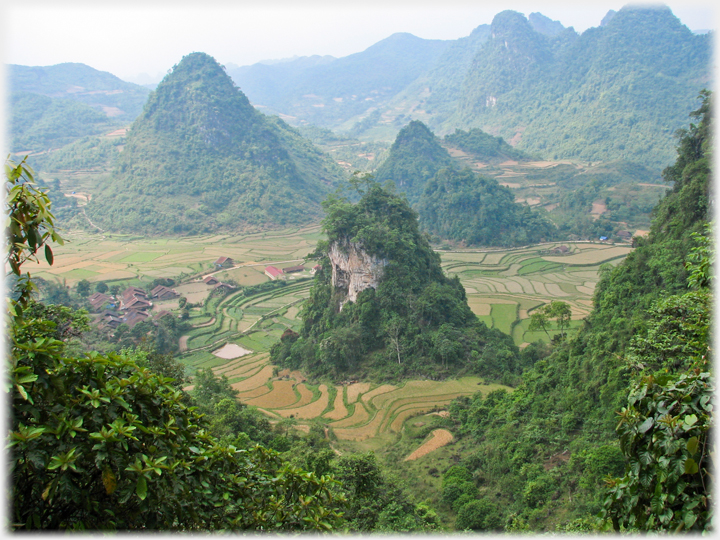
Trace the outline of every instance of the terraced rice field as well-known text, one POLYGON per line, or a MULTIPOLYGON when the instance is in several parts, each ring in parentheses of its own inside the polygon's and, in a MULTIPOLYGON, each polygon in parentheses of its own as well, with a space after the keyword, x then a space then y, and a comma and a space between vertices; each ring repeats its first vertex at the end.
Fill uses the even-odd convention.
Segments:
MULTIPOLYGON (((410 381, 398 386, 389 384, 375 385, 366 382, 328 387, 325 383, 315 387, 306 381, 300 372, 282 371, 274 375, 267 353, 255 353, 230 361, 225 365, 213 368, 216 374, 228 376, 234 389, 239 390, 241 402, 257 407, 273 421, 289 418, 295 419, 299 428, 303 429, 311 422, 321 422, 338 440, 341 445, 366 442, 370 439, 386 439, 401 431, 405 421, 419 414, 444 408, 456 397, 473 394, 479 391, 485 393, 504 387, 500 385, 487 385, 478 377, 464 377, 456 380, 438 381, 410 381)), ((430 447, 440 447, 437 440, 430 447)), ((441 441, 451 440, 442 434, 441 441)))
POLYGON ((477 316, 490 327, 494 327, 512 335, 516 344, 522 346, 537 340, 549 340, 544 332, 528 332, 529 318, 533 310, 553 300, 560 300, 570 304, 572 311, 572 327, 577 327, 592 309, 592 295, 598 279, 598 269, 604 264, 616 265, 631 251, 631 247, 591 243, 558 243, 513 250, 485 252, 479 251, 441 252, 442 265, 448 275, 457 275, 465 287, 470 307, 477 316), (567 245, 569 252, 563 255, 552 252, 553 248, 567 245))
MULTIPOLYGON (((185 278, 176 289, 191 302, 203 304, 190 310, 191 331, 182 338, 183 351, 178 357, 190 374, 199 368, 211 368, 219 375, 226 375, 242 401, 257 407, 275 421, 292 418, 300 429, 306 430, 311 422, 322 422, 341 448, 375 448, 392 440, 417 416, 445 408, 455 397, 496 389, 473 376, 449 381, 410 381, 400 386, 362 382, 344 386, 310 385, 299 372, 279 372, 269 362, 268 351, 287 328, 298 330, 301 304, 308 296, 312 281, 295 275, 286 285, 247 296, 241 288, 268 282, 263 268, 271 264, 281 267, 296 264, 314 248, 321 235, 317 226, 299 230, 240 236, 222 235, 172 239, 147 239, 116 235, 67 234, 70 243, 56 248, 54 267, 41 263, 33 273, 47 279, 66 280, 69 285, 81 279, 126 285, 147 283, 155 277, 185 278), (211 288, 200 281, 209 272, 221 280, 233 279, 240 287, 223 298, 208 297, 211 288), (229 343, 251 352, 236 359, 213 355, 229 343), (216 271, 211 263, 221 255, 233 258, 237 267, 216 271)), ((457 275, 465 287, 470 307, 487 325, 511 334, 518 346, 549 337, 542 332, 528 332, 528 322, 533 310, 557 298, 571 304, 575 327, 592 308, 592 296, 601 264, 616 264, 630 251, 629 247, 587 243, 561 243, 510 250, 467 250, 441 253, 442 266, 448 275, 457 275), (561 244, 569 247, 568 253, 563 255, 550 251, 561 244)))

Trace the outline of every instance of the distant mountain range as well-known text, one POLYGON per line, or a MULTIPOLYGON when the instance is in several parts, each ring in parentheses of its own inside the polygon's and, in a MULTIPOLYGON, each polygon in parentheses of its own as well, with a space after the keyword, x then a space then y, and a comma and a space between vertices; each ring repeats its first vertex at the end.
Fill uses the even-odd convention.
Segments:
MULTIPOLYGON (((490 24, 479 25, 469 36, 455 40, 425 40, 409 34, 395 34, 358 53, 341 58, 315 56, 263 62, 241 67, 229 65, 227 72, 256 108, 270 115, 278 115, 293 126, 315 125, 367 141, 393 141, 399 130, 413 120, 420 120, 441 137, 458 129, 478 128, 494 136, 500 136, 515 148, 548 159, 572 159, 588 162, 628 160, 659 170, 674 159, 674 131, 683 127, 701 89, 712 86, 712 34, 694 35, 665 7, 627 7, 615 12, 610 10, 599 25, 580 34, 536 12, 526 17, 510 10, 499 13, 490 24)), ((44 67, 10 66, 12 150, 42 152, 83 136, 94 135, 137 118, 150 91, 79 63, 44 67)))
POLYGON ((366 139, 392 141, 399 130, 410 121, 417 118, 439 134, 477 127, 508 140, 513 146, 551 158, 571 158, 590 161, 629 159, 658 169, 672 162, 674 155, 674 131, 683 126, 689 112, 695 107, 699 91, 712 85, 711 35, 694 35, 666 7, 629 7, 609 12, 600 25, 581 34, 536 12, 528 17, 508 10, 497 15, 491 25, 480 25, 467 37, 452 41, 425 40, 406 34, 396 34, 360 53, 343 58, 305 57, 270 65, 266 63, 227 70, 254 105, 267 112, 282 115, 289 123, 319 125, 366 139))

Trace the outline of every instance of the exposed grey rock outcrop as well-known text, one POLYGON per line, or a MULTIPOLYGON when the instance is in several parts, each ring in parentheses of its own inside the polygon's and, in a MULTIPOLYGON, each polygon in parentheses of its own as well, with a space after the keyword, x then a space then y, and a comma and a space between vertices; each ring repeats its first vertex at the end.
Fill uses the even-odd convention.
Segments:
POLYGON ((329 256, 332 266, 332 285, 337 288, 346 291, 347 297, 343 304, 348 301, 355 302, 359 293, 368 288, 377 288, 385 267, 389 262, 385 259, 369 255, 358 243, 348 242, 333 242, 329 251, 329 256))

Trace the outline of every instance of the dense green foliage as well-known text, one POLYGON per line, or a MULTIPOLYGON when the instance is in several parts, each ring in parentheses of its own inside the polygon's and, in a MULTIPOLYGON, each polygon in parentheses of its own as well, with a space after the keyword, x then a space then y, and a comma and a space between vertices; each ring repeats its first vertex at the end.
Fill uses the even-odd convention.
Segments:
POLYGON ((273 362, 293 368, 301 368, 312 376, 328 375, 334 378, 347 378, 353 375, 369 375, 386 379, 415 376, 443 377, 461 371, 478 373, 495 378, 503 376, 509 381, 520 369, 520 356, 510 337, 479 322, 468 306, 464 290, 458 279, 445 277, 440 267, 440 259, 419 231, 416 215, 404 200, 369 180, 365 185, 362 199, 355 205, 342 197, 332 196, 324 204, 327 214, 322 224, 329 240, 320 243, 316 253, 321 259, 322 269, 316 275, 314 286, 302 310, 303 325, 300 334, 288 333, 271 351, 273 362), (359 246, 367 255, 386 261, 377 289, 367 288, 358 295, 356 302, 345 302, 347 292, 333 285, 328 253, 332 245, 341 250, 359 246))
POLYGON ((456 116, 444 123, 446 127, 478 127, 508 139, 523 134, 517 148, 546 156, 590 160, 626 159, 654 167, 663 166, 673 161, 673 132, 681 126, 690 110, 688 104, 709 78, 711 50, 710 35, 694 35, 665 7, 625 6, 604 26, 590 29, 579 35, 568 29, 552 38, 536 32, 522 14, 508 11, 498 14, 492 22, 492 37, 479 50, 465 80, 456 116))
POLYGON ((6 165, 9 219, 11 236, 7 260, 16 280, 10 303, 8 377, 11 408, 9 440, 10 452, 10 525, 12 529, 63 529, 282 530, 327 530, 342 524, 342 496, 333 491, 334 480, 304 471, 282 461, 277 453, 258 446, 243 451, 221 443, 209 432, 200 412, 187 404, 186 396, 173 379, 156 374, 143 364, 168 374, 178 371, 169 358, 140 352, 137 364, 132 354, 102 356, 93 352, 72 356, 64 340, 87 327, 87 318, 67 308, 41 305, 32 302, 33 282, 21 269, 23 262, 34 259, 43 246, 49 265, 54 259, 47 242, 62 239, 56 234, 48 197, 34 186, 31 172, 23 163, 6 165))
POLYGON ((306 223, 319 216, 320 201, 342 174, 336 165, 280 120, 266 117, 254 109, 217 62, 204 53, 194 53, 187 56, 167 75, 150 96, 142 114, 134 123, 116 163, 113 176, 87 206, 87 215, 102 228, 128 231, 186 233, 225 229, 235 230, 250 226, 267 226, 306 223))
POLYGON ((459 149, 483 161, 493 161, 511 159, 526 159, 530 157, 527 154, 514 148, 505 142, 503 138, 490 135, 479 129, 475 128, 468 131, 456 129, 454 133, 445 136, 443 142, 448 146, 459 149))
POLYGON ((481 493, 497 493, 498 499, 506 504, 506 530, 534 529, 588 530, 603 507, 602 480, 607 473, 616 478, 622 474, 623 452, 628 461, 628 475, 615 481, 608 511, 617 527, 636 528, 706 527, 707 483, 703 484, 704 465, 693 466, 700 458, 693 437, 703 446, 710 415, 705 395, 713 390, 697 356, 707 353, 709 307, 706 293, 689 291, 705 282, 685 266, 688 261, 708 271, 708 261, 698 263, 694 249, 709 217, 711 134, 709 99, 705 96, 697 115, 701 121, 683 134, 676 164, 665 171, 665 178, 674 183, 673 190, 658 205, 650 235, 619 266, 605 269, 595 292, 594 309, 579 332, 523 374, 523 383, 512 394, 496 393, 457 401, 451 411, 461 431, 477 440, 477 451, 464 463, 479 478, 481 493), (626 407, 620 428, 620 445, 615 437, 616 412, 626 407), (678 393, 688 396, 682 405, 670 405, 678 393), (634 372, 647 377, 633 384, 634 372), (666 341, 653 341, 660 334, 666 341))
MULTIPOLYGON (((552 239, 555 235, 555 227, 543 214, 526 206, 515 203, 513 193, 494 179, 479 176, 467 168, 461 171, 456 170, 454 161, 428 128, 422 122, 414 121, 401 130, 391 148, 388 157, 376 171, 377 181, 393 181, 399 192, 404 192, 410 202, 418 211, 422 228, 433 235, 441 238, 464 242, 471 245, 512 246, 552 239)), ((455 133, 455 139, 482 151, 481 147, 488 139, 492 139, 492 150, 488 150, 496 159, 503 156, 498 148, 502 149, 503 142, 474 130, 471 134, 455 133)))
POLYGON ((442 238, 465 242, 471 245, 498 246, 513 246, 552 240, 556 235, 556 228, 541 211, 514 202, 514 196, 510 189, 499 185, 496 180, 480 176, 467 168, 461 171, 446 168, 440 170, 427 182, 418 206, 421 226, 429 232, 442 238))
POLYGON ((375 172, 375 176, 378 182, 393 181, 397 187, 398 192, 404 193, 412 205, 416 203, 424 191, 425 185, 440 169, 453 166, 450 155, 440 144, 434 135, 422 122, 413 121, 403 128, 398 134, 390 150, 388 157, 375 172))
POLYGON ((38 152, 50 150, 70 143, 77 139, 110 131, 118 124, 101 112, 85 104, 68 99, 54 99, 46 96, 24 92, 10 94, 10 131, 12 138, 10 147, 15 152, 38 152))

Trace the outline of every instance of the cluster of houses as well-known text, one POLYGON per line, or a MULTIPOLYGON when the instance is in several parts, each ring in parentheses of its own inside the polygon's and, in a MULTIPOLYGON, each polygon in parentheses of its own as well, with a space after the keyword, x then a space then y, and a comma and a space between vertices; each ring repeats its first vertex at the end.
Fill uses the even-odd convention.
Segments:
MULTIPOLYGON (((154 300, 169 300, 179 296, 175 290, 165 286, 159 285, 150 291, 150 295, 144 290, 137 287, 129 287, 120 294, 117 299, 102 293, 95 293, 88 299, 94 310, 101 312, 98 322, 99 328, 112 331, 122 324, 132 328, 138 323, 152 318, 149 313, 152 309, 154 300)), ((152 320, 156 321, 171 313, 163 310, 156 313, 152 320)))

